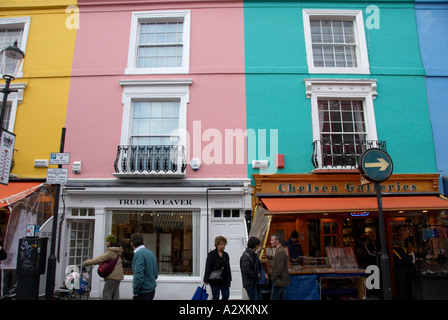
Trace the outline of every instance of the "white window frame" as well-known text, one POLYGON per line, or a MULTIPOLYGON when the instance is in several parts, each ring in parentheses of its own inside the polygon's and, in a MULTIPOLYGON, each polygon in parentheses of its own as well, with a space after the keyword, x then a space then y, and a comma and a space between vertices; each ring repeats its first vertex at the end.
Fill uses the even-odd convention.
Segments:
POLYGON ((190 36, 190 10, 176 10, 174 11, 156 11, 134 12, 132 14, 131 28, 129 50, 127 67, 125 70, 125 75, 148 74, 189 74, 190 36), (144 68, 137 68, 137 53, 139 30, 139 26, 141 22, 156 22, 159 21, 183 21, 183 38, 182 43, 183 47, 182 56, 182 67, 166 67, 144 68))
MULTIPOLYGON (((16 18, 0 18, 0 29, 5 29, 12 28, 20 26, 23 26, 23 31, 22 38, 19 45, 19 49, 23 51, 26 57, 26 49, 29 32, 31 17, 18 17, 16 18)), ((16 78, 22 78, 23 76, 23 60, 22 63, 17 74, 16 78)), ((5 48, 0 48, 0 51, 4 49, 5 48)))
MULTIPOLYGON (((348 100, 353 100, 362 101, 364 109, 364 113, 366 130, 366 140, 378 140, 374 106, 373 101, 377 95, 377 85, 375 79, 305 79, 306 96, 310 99, 311 103, 312 124, 313 132, 313 141, 319 141, 321 135, 320 128, 318 106, 318 100, 323 99, 348 100)), ((320 148, 318 148, 318 159, 321 159, 320 148)), ((330 169, 342 169, 338 167, 327 168, 330 169)), ((321 162, 318 169, 321 169, 321 162)))
POLYGON ((122 102, 124 106, 121 136, 121 145, 129 145, 131 133, 133 101, 148 101, 152 100, 156 101, 164 100, 179 101, 179 140, 178 145, 183 145, 186 149, 187 136, 186 138, 187 122, 187 105, 189 102, 189 87, 192 83, 192 80, 187 79, 185 80, 124 80, 120 81, 120 85, 124 87, 123 94, 123 98, 122 102))
MULTIPOLYGON (((27 85, 26 83, 20 83, 10 82, 10 90, 15 90, 8 94, 7 101, 11 103, 11 106, 9 118, 9 122, 7 130, 11 132, 14 132, 15 123, 18 107, 23 101, 24 91, 27 85)), ((0 103, 3 101, 3 94, 1 91, 4 89, 5 85, 3 82, 0 86, 0 103)))
POLYGON ((309 73, 337 74, 341 73, 348 74, 370 74, 368 55, 365 32, 363 15, 362 10, 339 10, 317 9, 302 9, 305 38, 306 50, 309 73), (314 67, 310 22, 313 18, 326 19, 343 19, 354 21, 354 28, 356 43, 355 49, 357 61, 357 67, 314 67))

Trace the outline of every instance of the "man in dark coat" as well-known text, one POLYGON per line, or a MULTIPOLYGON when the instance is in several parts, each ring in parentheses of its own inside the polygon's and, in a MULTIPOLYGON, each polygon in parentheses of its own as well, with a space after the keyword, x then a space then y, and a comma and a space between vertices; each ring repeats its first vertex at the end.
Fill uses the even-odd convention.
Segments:
POLYGON ((259 239, 255 237, 251 237, 248 241, 248 244, 246 249, 243 253, 240 259, 240 267, 242 275, 243 285, 247 293, 250 300, 261 300, 261 288, 259 282, 261 276, 267 277, 264 273, 261 272, 262 266, 258 256, 255 252, 256 252, 259 245, 261 243, 259 239))
POLYGON ((303 255, 303 251, 299 242, 299 237, 298 233, 295 229, 291 234, 290 239, 283 244, 283 245, 288 247, 290 259, 291 263, 299 263, 301 260, 303 255))

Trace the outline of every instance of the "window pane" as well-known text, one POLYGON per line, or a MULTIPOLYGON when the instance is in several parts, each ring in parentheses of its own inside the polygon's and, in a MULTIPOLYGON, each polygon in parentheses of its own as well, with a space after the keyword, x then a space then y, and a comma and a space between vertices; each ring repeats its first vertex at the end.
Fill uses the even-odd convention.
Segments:
POLYGON ((133 113, 131 133, 131 144, 156 145, 170 145, 178 142, 178 136, 176 136, 171 139, 170 134, 179 128, 179 102, 171 101, 150 101, 146 102, 135 102, 133 108, 133 113))
POLYGON ((322 163, 325 165, 337 166, 344 165, 348 165, 352 166, 357 155, 362 154, 362 149, 359 145, 361 140, 366 138, 366 128, 364 119, 363 106, 362 101, 342 100, 322 100, 318 100, 319 124, 322 147, 322 163))
MULTIPOLYGON (((19 48, 22 41, 23 30, 23 26, 22 28, 12 28, 0 30, 0 50, 2 50, 7 47, 11 45, 14 45, 15 40, 16 41, 18 42, 18 46, 19 48)), ((1 65, 2 59, 2 55, 0 55, 0 67, 1 65)))
POLYGON ((183 22, 158 22, 154 23, 140 23, 138 56, 137 60, 139 68, 164 67, 178 67, 182 66, 182 52, 183 30, 183 22))
POLYGON ((331 20, 311 20, 310 23, 314 66, 317 67, 356 67, 357 65, 355 50, 356 43, 354 33, 354 26, 353 21, 331 20), (325 45, 316 45, 322 43, 325 45))

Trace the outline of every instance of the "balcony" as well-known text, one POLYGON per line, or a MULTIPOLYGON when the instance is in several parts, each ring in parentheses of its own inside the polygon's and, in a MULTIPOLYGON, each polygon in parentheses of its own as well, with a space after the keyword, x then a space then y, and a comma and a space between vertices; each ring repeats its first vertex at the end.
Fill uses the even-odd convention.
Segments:
POLYGON ((368 140, 333 141, 329 140, 317 140, 313 142, 313 149, 312 162, 315 169, 356 169, 358 166, 358 160, 364 151, 373 148, 378 148, 386 152, 386 141, 368 140))
POLYGON ((182 178, 186 176, 186 166, 185 147, 180 145, 125 145, 123 146, 118 146, 117 155, 114 165, 115 172, 114 176, 121 177, 163 177, 182 178))

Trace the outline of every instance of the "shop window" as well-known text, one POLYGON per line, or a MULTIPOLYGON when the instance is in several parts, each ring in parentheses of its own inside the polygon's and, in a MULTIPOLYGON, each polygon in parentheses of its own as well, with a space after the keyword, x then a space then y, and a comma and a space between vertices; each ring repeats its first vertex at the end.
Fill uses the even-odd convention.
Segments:
POLYGON ((215 209, 214 212, 214 217, 217 218, 239 218, 240 216, 240 210, 238 209, 215 209))
POLYGON ((143 234, 145 246, 155 254, 158 262, 158 266, 159 274, 172 275, 197 275, 199 270, 198 261, 198 253, 196 248, 199 242, 198 236, 199 220, 199 215, 191 211, 140 211, 112 211, 111 218, 111 233, 117 236, 117 242, 122 246, 123 250, 122 258, 125 274, 132 275, 132 268, 133 250, 129 243, 131 234, 138 232, 143 234))

